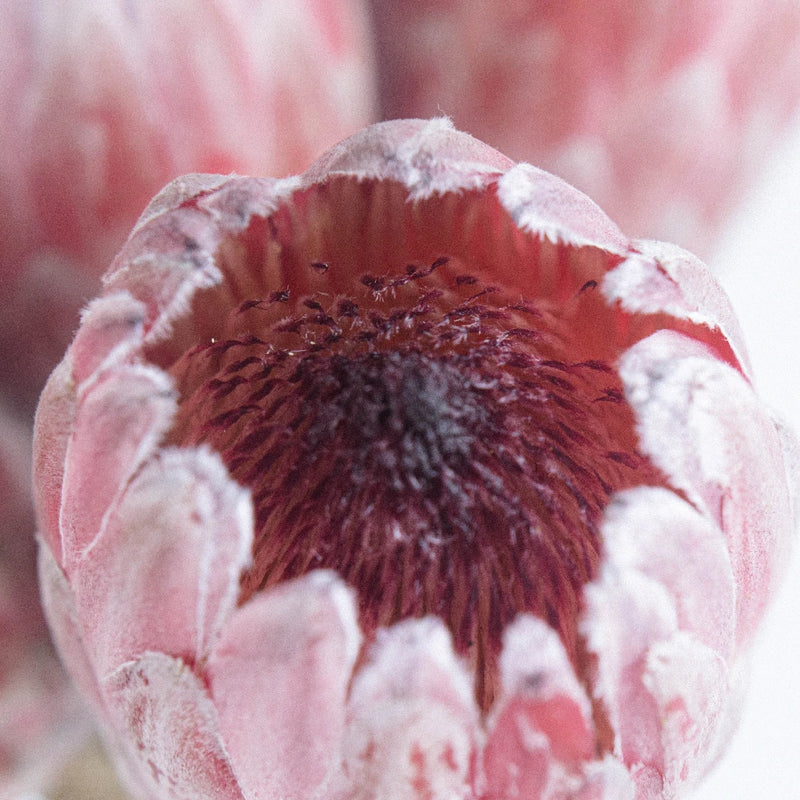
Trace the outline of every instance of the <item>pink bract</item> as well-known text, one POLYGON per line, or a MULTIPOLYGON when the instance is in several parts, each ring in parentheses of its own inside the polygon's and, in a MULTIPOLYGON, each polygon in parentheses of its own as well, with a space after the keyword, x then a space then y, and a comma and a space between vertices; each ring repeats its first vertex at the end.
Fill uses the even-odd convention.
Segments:
POLYGON ((99 290, 98 281, 146 203, 166 182, 186 172, 240 172, 244 174, 288 175, 305 168, 319 153, 373 119, 373 79, 365 10, 360 0, 297 3, 278 0, 151 0, 43 3, 3 0, 0 4, 0 207, 2 214, 0 277, 5 304, 0 346, 3 356, 0 378, 16 401, 34 400, 74 332, 78 309, 99 290))
POLYGON ((754 632, 781 571, 794 526, 795 442, 754 395, 738 327, 726 297, 702 263, 676 246, 627 239, 590 199, 545 171, 514 162, 441 120, 380 123, 339 144, 298 177, 278 179, 189 175, 172 183, 152 201, 104 278, 104 293, 86 308, 76 338, 45 389, 37 414, 34 465, 44 603, 60 652, 95 709, 123 777, 138 798, 655 800, 677 796, 697 784, 721 750, 734 725, 754 632))
POLYGON ((8 409, 0 405, 0 579, 0 797, 13 798, 44 787, 88 734, 90 723, 51 645, 39 601, 36 577, 35 521, 30 496, 30 432, 8 409))
POLYGON ((800 6, 783 0, 760 4, 758 14, 746 0, 685 2, 620 0, 599 4, 529 0, 499 4, 486 0, 444 0, 401 3, 373 0, 383 118, 448 114, 457 125, 514 157, 553 171, 594 198, 626 231, 675 242, 707 255, 722 222, 796 112, 800 98, 800 6))

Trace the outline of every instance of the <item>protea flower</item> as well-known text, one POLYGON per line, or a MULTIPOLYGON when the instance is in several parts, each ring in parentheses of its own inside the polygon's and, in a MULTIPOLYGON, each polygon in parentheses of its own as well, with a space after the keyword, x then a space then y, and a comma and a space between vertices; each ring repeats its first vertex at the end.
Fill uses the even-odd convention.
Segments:
POLYGON ((0 278, 6 303, 0 335, 0 381, 13 389, 16 402, 34 401, 70 339, 80 307, 99 290, 98 281, 147 202, 169 180, 192 170, 290 176, 324 150, 373 120, 373 76, 365 9, 361 0, 286 2, 279 0, 115 0, 99 3, 83 0, 54 3, 1 0, 0 5, 0 201, 0 278), (50 312, 44 322, 40 310, 46 304, 50 312))
POLYGON ((760 5, 758 14, 747 0, 717 1, 616 0, 600 4, 571 0, 548 2, 536 0, 497 4, 491 0, 446 0, 396 3, 391 0, 373 0, 383 116, 389 118, 447 113, 457 125, 513 156, 554 171, 590 195, 628 232, 670 240, 707 255, 720 227, 795 114, 800 100, 800 6, 792 0, 775 0, 760 5))
POLYGON ((440 120, 377 124, 337 146, 297 178, 274 179, 193 175, 174 182, 152 201, 105 277, 103 295, 87 307, 74 342, 47 385, 37 415, 34 467, 45 607, 62 656, 94 707, 130 790, 142 798, 407 798, 627 800, 677 797, 702 777, 732 731, 752 638, 777 579, 793 527, 791 439, 755 396, 737 324, 722 290, 699 261, 676 246, 627 239, 590 199, 545 171, 512 161, 440 120))

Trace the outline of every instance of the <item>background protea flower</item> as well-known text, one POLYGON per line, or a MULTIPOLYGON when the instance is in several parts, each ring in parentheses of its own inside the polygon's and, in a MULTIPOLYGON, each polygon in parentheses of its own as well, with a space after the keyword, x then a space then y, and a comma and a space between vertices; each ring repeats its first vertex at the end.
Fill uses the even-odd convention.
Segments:
POLYGON ((792 0, 774 0, 755 8, 746 0, 669 0, 602 2, 524 0, 499 4, 488 0, 439 0, 432 2, 373 0, 382 111, 384 118, 446 114, 459 126, 512 156, 553 171, 594 198, 626 232, 669 240, 707 256, 724 221, 795 114, 800 96, 800 6, 792 0))
POLYGON ((105 278, 104 295, 89 306, 76 339, 47 386, 38 413, 35 466, 45 604, 63 657, 95 708, 131 790, 141 797, 267 797, 656 798, 673 796, 698 782, 730 733, 752 638, 779 573, 793 526, 786 434, 755 398, 737 326, 725 297, 703 265, 678 247, 627 239, 590 200, 553 176, 505 157, 440 121, 378 124, 336 147, 299 177, 281 180, 188 175, 153 200, 105 278))
POLYGON ((3 218, 0 245, 0 277, 6 303, 0 335, 0 381, 16 403, 33 402, 70 338, 80 306, 98 291, 98 281, 146 203, 167 181, 188 171, 239 172, 246 174, 289 175, 303 168, 319 153, 374 118, 372 62, 365 10, 360 0, 288 2, 281 0, 124 0, 33 3, 22 0, 0 2, 0 210, 3 218), (40 308, 50 309, 44 321, 40 308))

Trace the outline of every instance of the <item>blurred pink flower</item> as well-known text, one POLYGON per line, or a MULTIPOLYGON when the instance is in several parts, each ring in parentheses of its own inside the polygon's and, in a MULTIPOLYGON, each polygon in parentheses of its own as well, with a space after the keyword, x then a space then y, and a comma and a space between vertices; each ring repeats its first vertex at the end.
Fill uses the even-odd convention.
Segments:
POLYGON ((512 161, 440 120, 378 124, 339 144, 298 177, 275 179, 189 175, 172 183, 149 205, 105 278, 103 295, 87 307, 77 336, 47 385, 37 413, 34 469, 45 607, 62 656, 95 709, 130 791, 142 798, 357 798, 644 800, 673 797, 699 780, 719 753, 734 725, 752 638, 782 567, 793 527, 794 443, 754 395, 738 327, 722 290, 698 259, 671 245, 629 240, 588 198, 546 172, 512 161))
POLYGON ((0 277, 5 305, 0 333, 0 381, 16 402, 33 401, 75 330, 78 308, 99 290, 99 280, 147 201, 169 180, 186 172, 242 172, 246 174, 286 175, 305 168, 321 151, 372 120, 374 91, 366 13, 361 0, 220 0, 112 0, 100 3, 77 0, 55 3, 1 0, 0 11, 0 165, 0 277))
POLYGON ((628 232, 674 241, 706 255, 721 224, 796 111, 800 97, 800 5, 791 0, 761 3, 757 14, 748 0, 675 0, 615 0, 599 4, 574 1, 521 0, 497 4, 491 0, 438 0, 434 2, 373 0, 383 117, 451 115, 455 124, 513 156, 553 171, 594 198, 628 232))

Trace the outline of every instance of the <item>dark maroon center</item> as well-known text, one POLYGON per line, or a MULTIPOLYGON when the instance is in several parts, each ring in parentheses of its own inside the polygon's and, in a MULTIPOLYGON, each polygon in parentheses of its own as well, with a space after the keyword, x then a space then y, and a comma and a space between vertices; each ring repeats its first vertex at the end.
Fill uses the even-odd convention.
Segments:
MULTIPOLYGON (((599 517, 612 491, 647 480, 652 468, 636 453, 632 418, 615 375, 607 363, 575 359, 568 325, 550 309, 534 307, 471 275, 455 274, 444 257, 428 267, 411 266, 400 276, 355 278, 350 295, 319 293, 296 299, 287 288, 238 303, 228 325, 231 336, 193 348, 175 368, 184 399, 174 436, 181 443, 208 443, 221 453, 234 477, 252 490, 256 513, 255 563, 242 582, 242 599, 263 588, 318 568, 334 568, 359 594, 361 622, 369 640, 377 628, 403 618, 437 614, 449 625, 457 648, 474 666, 477 700, 487 709, 494 695, 502 631, 519 612, 534 612, 559 631, 573 659, 582 659, 577 626, 582 586, 595 575, 600 555, 599 517)), ((341 270, 336 264, 309 263, 309 271, 341 270)), ((581 303, 579 291, 570 314, 581 303)))

